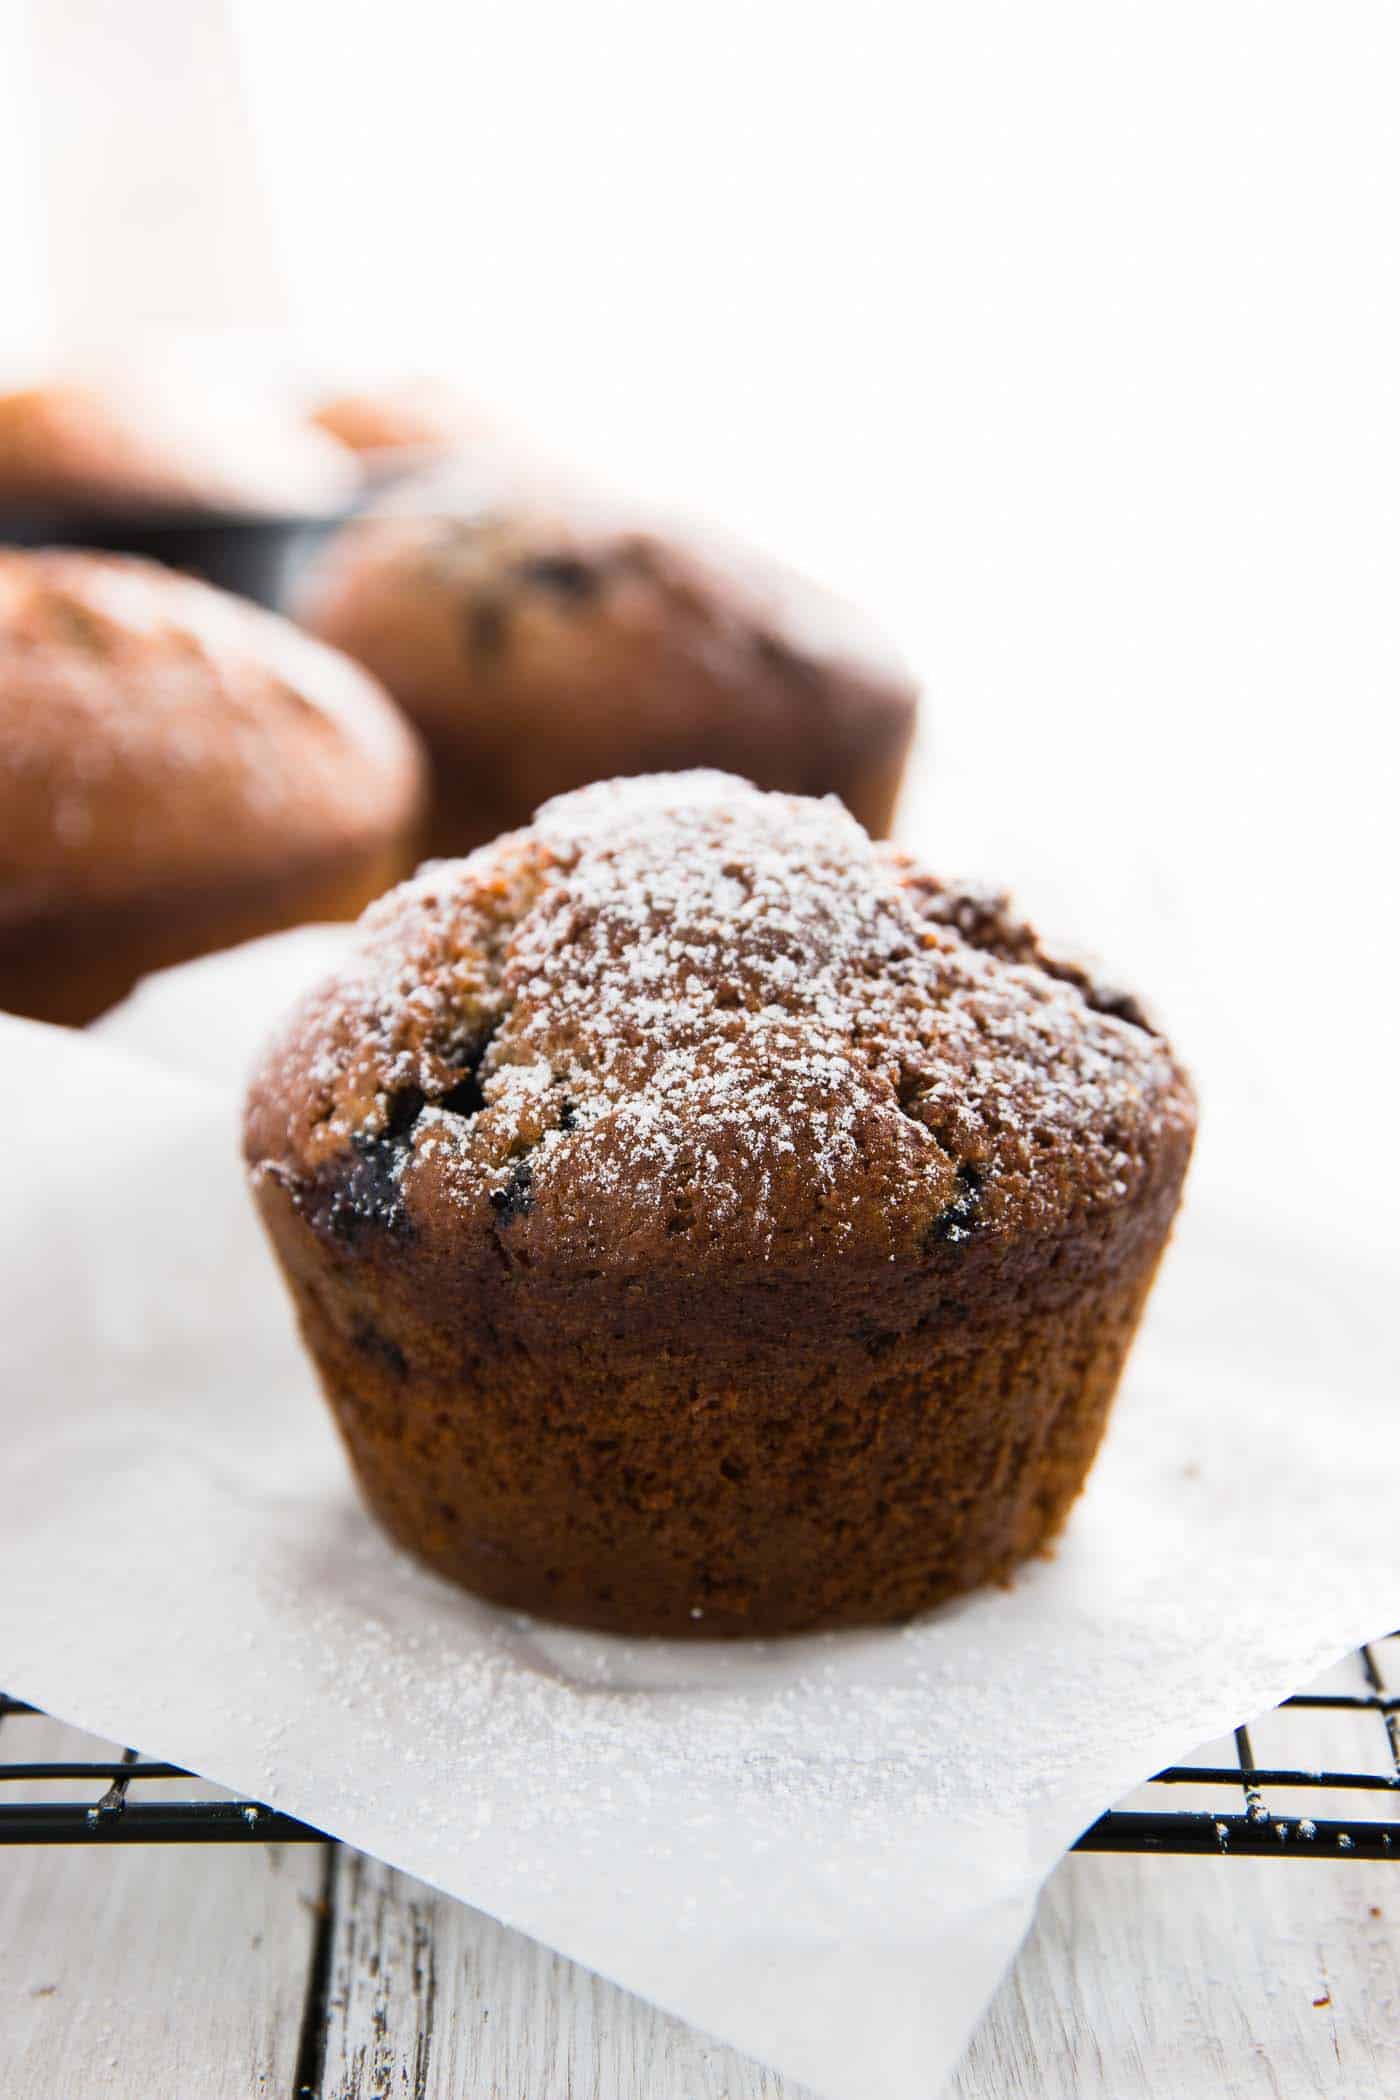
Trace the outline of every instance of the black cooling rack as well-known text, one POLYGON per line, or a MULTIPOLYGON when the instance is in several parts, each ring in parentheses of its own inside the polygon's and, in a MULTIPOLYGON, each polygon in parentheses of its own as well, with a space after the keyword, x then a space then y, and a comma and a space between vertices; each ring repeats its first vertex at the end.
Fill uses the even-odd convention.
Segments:
POLYGON ((1248 1726, 1233 1730, 1234 1763, 1172 1766, 1157 1774, 1142 1792, 1154 1798, 1152 1809, 1114 1808, 1082 1834, 1075 1848, 1082 1851, 1222 1855, 1238 1857, 1400 1859, 1400 1698, 1392 1689, 1400 1662, 1400 1633, 1385 1641, 1364 1645, 1349 1662, 1356 1689, 1314 1690, 1288 1698, 1268 1719, 1271 1736, 1284 1734, 1289 1717, 1333 1715, 1348 1723, 1358 1768, 1272 1764, 1257 1759, 1248 1726), (1173 1798, 1168 1789, 1195 1789, 1243 1796, 1240 1807, 1195 1809, 1155 1806, 1173 1798), (1388 1821, 1369 1815, 1327 1816, 1323 1811, 1341 1796, 1390 1796, 1388 1821), (1292 1797, 1286 1809, 1276 1799, 1281 1793, 1292 1797))
MULTIPOLYGON (((1328 1714, 1355 1731, 1355 1769, 1259 1763, 1247 1727, 1233 1731, 1234 1762, 1169 1767, 1139 1791, 1153 1806, 1110 1810, 1082 1835, 1075 1849, 1095 1852, 1218 1855, 1233 1857, 1400 1859, 1400 1697, 1390 1687, 1400 1673, 1400 1634, 1360 1649, 1349 1665, 1353 1686, 1297 1694, 1267 1719, 1274 1736, 1291 1716, 1328 1714), (1323 1815, 1339 1796, 1390 1796, 1390 1817, 1323 1815), (1185 1789, 1198 1789, 1230 1804, 1198 1808, 1175 1805, 1185 1789), (1292 1797, 1286 1809, 1277 1802, 1282 1793, 1292 1797)), ((0 1844, 324 1841, 321 1831, 257 1802, 226 1797, 177 1765, 144 1759, 130 1748, 114 1756, 65 1761, 19 1760, 26 1722, 45 1720, 36 1708, 0 1694, 0 1844), (187 1782, 178 1799, 151 1795, 155 1782, 187 1782)))
POLYGON ((48 1718, 30 1704, 0 1694, 0 1844, 83 1843, 323 1841, 323 1832, 259 1803, 225 1797, 180 1766, 145 1758, 130 1748, 111 1758, 52 1761, 19 1759, 13 1754, 23 1748, 23 1723, 48 1718), (189 1781, 189 1793, 180 1799, 150 1798, 152 1782, 189 1781), (82 1798, 61 1798, 49 1790, 59 1785, 82 1790, 82 1798))

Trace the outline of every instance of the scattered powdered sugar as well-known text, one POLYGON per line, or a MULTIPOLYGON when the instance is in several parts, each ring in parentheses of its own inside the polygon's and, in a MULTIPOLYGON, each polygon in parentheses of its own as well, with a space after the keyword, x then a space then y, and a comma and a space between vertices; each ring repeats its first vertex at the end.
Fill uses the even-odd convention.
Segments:
POLYGON ((724 774, 702 772, 599 784, 546 804, 532 827, 460 863, 432 866, 370 913, 356 969, 315 1006, 303 1070, 327 1101, 317 1127, 344 1137, 391 1131, 410 1097, 409 1136, 392 1169, 407 1179, 425 1169, 459 1201, 520 1215, 566 1193, 570 1220, 593 1242, 656 1227, 686 1238, 741 1230, 766 1251, 780 1228, 869 1237, 874 1217, 895 1242, 915 1227, 951 1241, 1008 1216, 1052 1221, 1073 1202, 1124 1201, 1142 1184, 1162 1125, 1189 1117, 1189 1096, 1165 1045, 1143 1026, 1097 1008, 1083 978, 1040 956, 1028 931, 1006 922, 1027 962, 976 944, 947 915, 948 890, 866 836, 836 802, 764 794, 724 774))

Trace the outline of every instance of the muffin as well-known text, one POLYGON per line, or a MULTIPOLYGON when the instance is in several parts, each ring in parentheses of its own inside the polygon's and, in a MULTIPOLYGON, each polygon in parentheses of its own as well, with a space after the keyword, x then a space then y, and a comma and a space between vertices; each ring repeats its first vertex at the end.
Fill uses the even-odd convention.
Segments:
POLYGON ((87 553, 0 549, 0 1007, 50 1021, 90 1020, 148 971, 310 918, 350 918, 407 870, 421 798, 422 764, 412 733, 368 675, 284 621, 153 564, 87 553))
POLYGON ((531 826, 461 861, 428 867, 365 915, 353 960, 302 1004, 266 1055, 249 1096, 245 1134, 252 1186, 366 1501, 394 1538, 441 1574, 504 1606, 627 1634, 766 1634, 898 1619, 1009 1571, 1052 1538, 1084 1481, 1179 1199, 1195 1124, 1189 1081, 1136 1003, 1048 952, 1001 898, 961 890, 869 838, 835 802, 766 795, 723 775, 693 775, 599 785, 551 803, 531 826))
POLYGON ((838 795, 869 832, 883 835, 889 827, 914 723, 916 691, 907 672, 863 620, 830 595, 751 555, 660 532, 574 497, 555 500, 537 488, 470 515, 387 515, 358 520, 334 538, 303 590, 298 609, 309 628, 364 663, 387 687, 422 731, 433 763, 430 850, 452 855, 519 825, 547 798, 601 778, 699 766, 724 767, 771 789, 838 795))
POLYGON ((478 434, 484 427, 481 419, 453 389, 441 382, 419 378, 332 394, 321 400, 311 411, 311 423, 358 454, 371 469, 387 456, 449 454, 478 434))
POLYGON ((124 378, 62 380, 0 396, 0 512, 40 511, 101 516, 212 514, 256 515, 327 514, 344 508, 357 494, 361 476, 352 452, 324 432, 305 423, 291 408, 165 378, 158 386, 124 378))

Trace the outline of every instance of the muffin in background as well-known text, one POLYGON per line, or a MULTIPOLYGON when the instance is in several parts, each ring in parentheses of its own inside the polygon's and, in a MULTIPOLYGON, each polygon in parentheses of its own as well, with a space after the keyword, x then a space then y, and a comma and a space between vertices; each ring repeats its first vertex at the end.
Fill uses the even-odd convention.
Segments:
POLYGON ((146 972, 304 920, 351 917, 411 867, 422 794, 422 761, 415 737, 367 674, 276 616, 150 563, 86 552, 0 550, 0 1007, 46 1020, 83 1023, 117 1000, 146 972))
POLYGON ((0 395, 0 532, 5 512, 79 513, 104 518, 149 515, 322 516, 342 510, 357 496, 362 476, 352 451, 307 422, 290 405, 239 390, 181 382, 168 375, 149 383, 126 376, 67 378, 0 395))
POLYGON ((366 1501, 394 1538, 440 1573, 505 1606, 626 1634, 769 1634, 899 1619, 973 1585, 1002 1578, 1055 1535, 1086 1477, 1180 1197, 1196 1120, 1190 1082, 1135 1003, 1048 951, 1001 898, 945 882, 867 836, 835 803, 766 794, 714 773, 598 785, 546 806, 534 824, 457 863, 429 866, 365 915, 356 953, 296 1009, 254 1076, 244 1131, 253 1188, 366 1501))
POLYGON ((706 766, 723 768, 770 789, 838 796, 872 835, 889 830, 914 725, 917 694, 911 674, 872 625, 837 597, 770 561, 697 532, 655 526, 642 516, 521 474, 453 501, 438 483, 334 534, 303 580, 294 608, 313 631, 362 662, 394 695, 426 739, 432 766, 431 851, 449 856, 524 823, 543 801, 595 779, 706 766))
POLYGON ((310 420, 314 425, 356 453, 370 470, 399 455, 449 455, 487 433, 487 421, 451 385, 419 376, 331 393, 311 407, 310 420))

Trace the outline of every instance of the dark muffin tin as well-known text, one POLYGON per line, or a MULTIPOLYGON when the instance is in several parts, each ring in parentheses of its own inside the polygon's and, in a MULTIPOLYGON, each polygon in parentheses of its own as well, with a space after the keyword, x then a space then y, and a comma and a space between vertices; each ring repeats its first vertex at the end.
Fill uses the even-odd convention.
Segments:
POLYGON ((213 512, 109 512, 30 509, 10 512, 0 507, 0 545, 74 547, 141 556, 191 574, 271 609, 284 609, 299 574, 323 542, 350 514, 261 516, 213 512))

